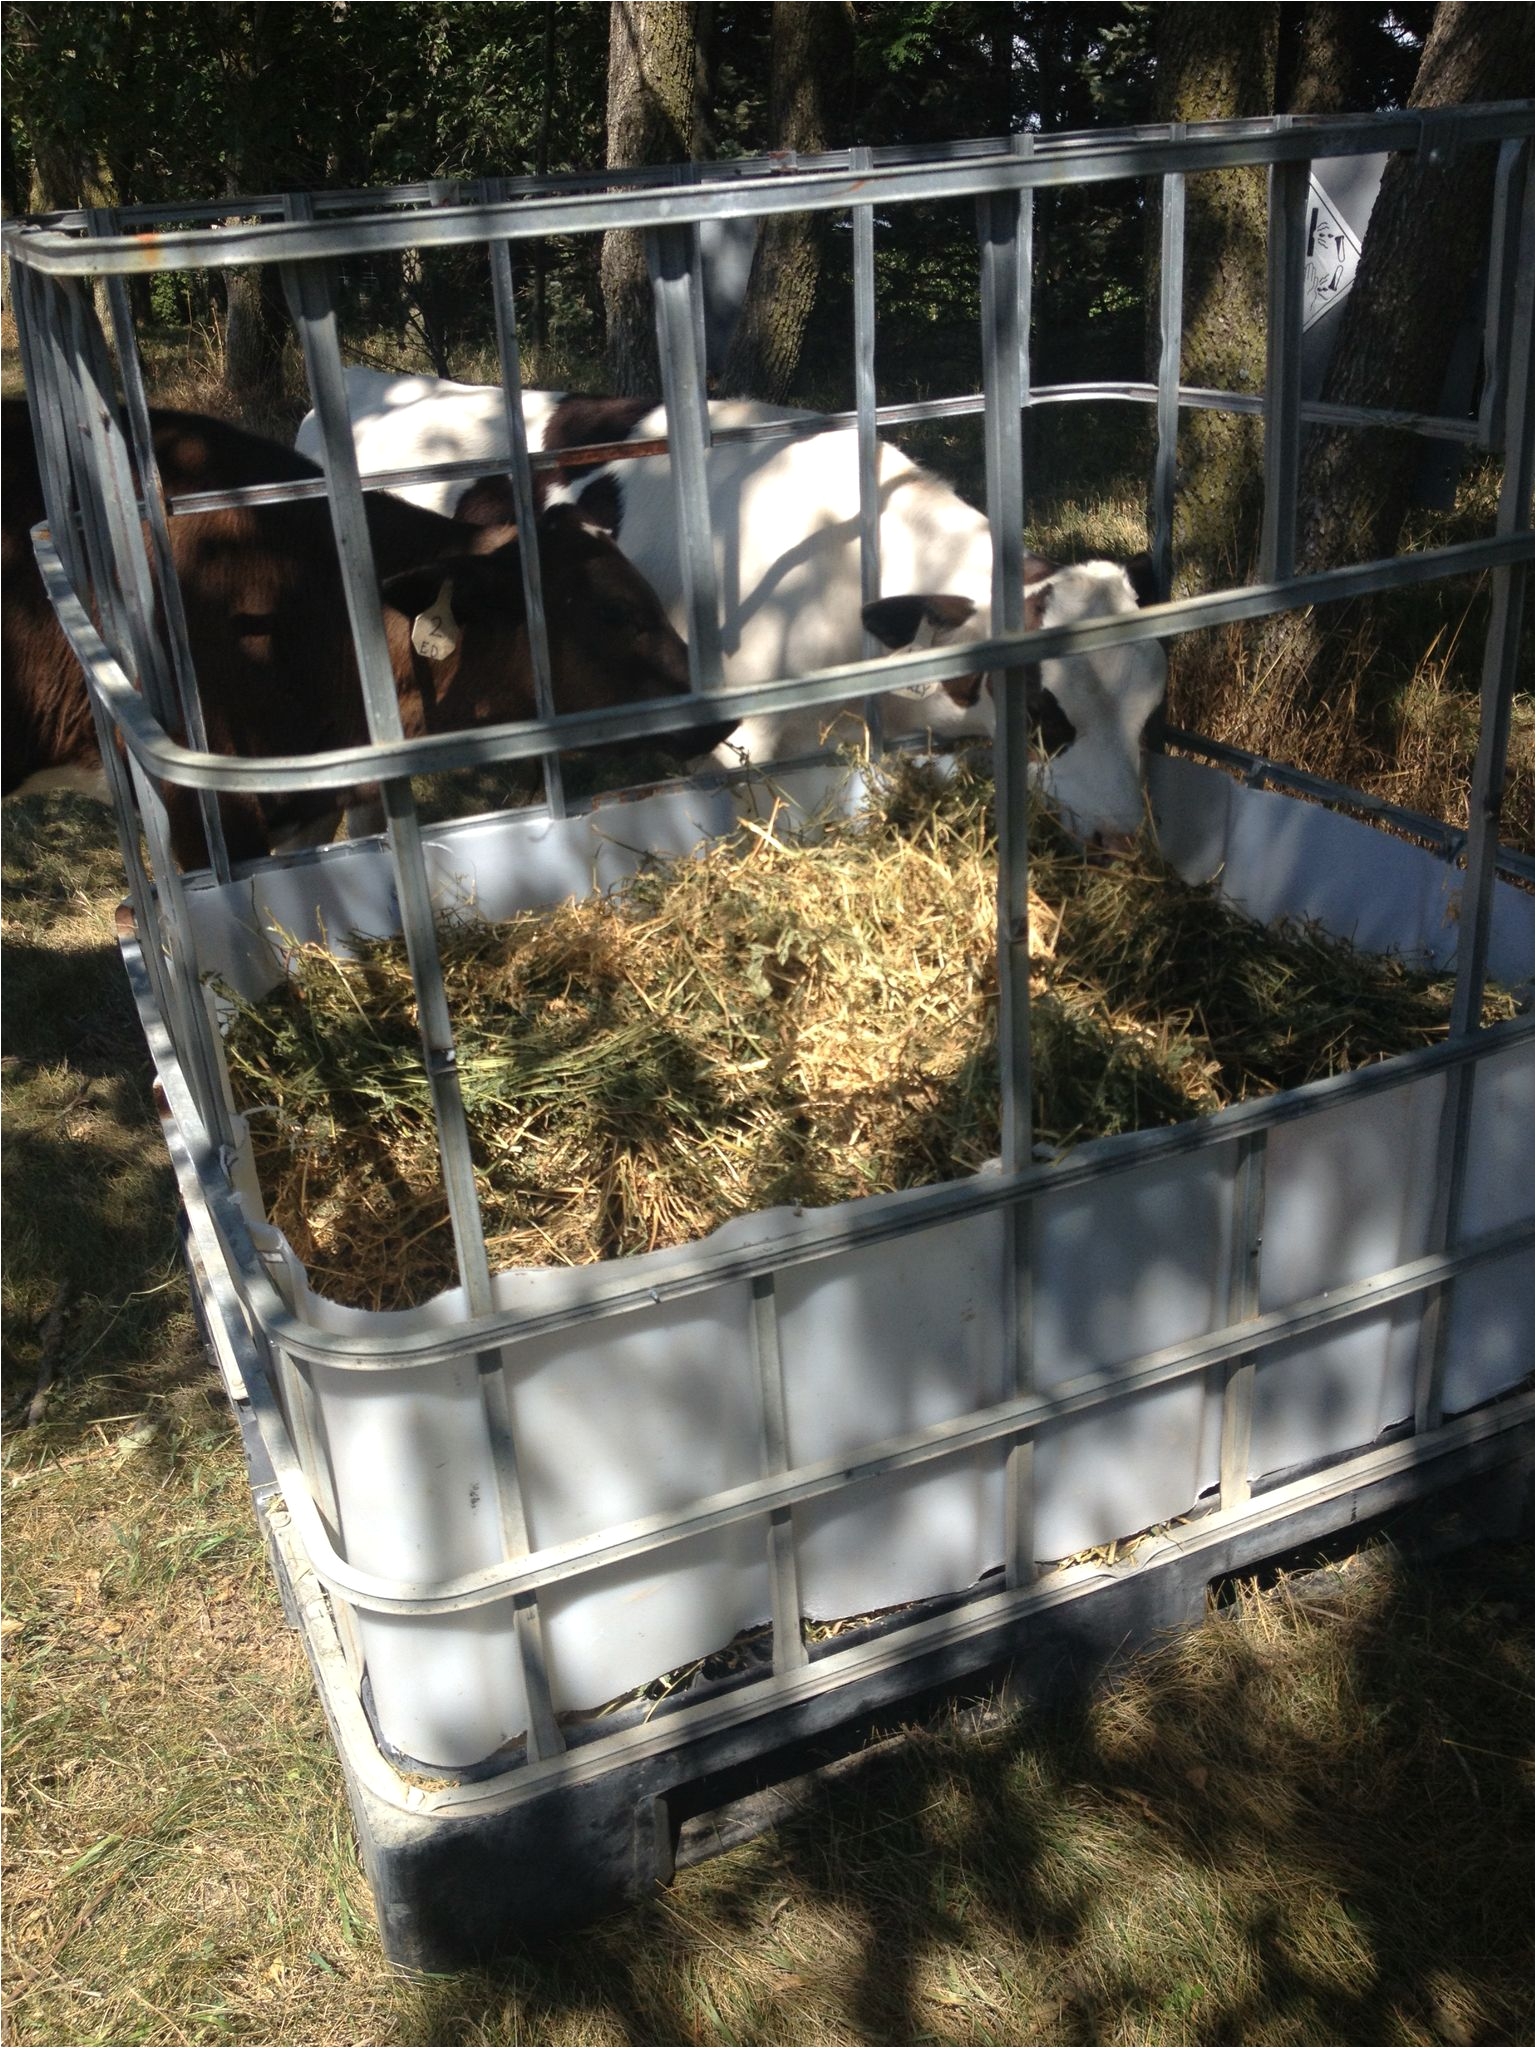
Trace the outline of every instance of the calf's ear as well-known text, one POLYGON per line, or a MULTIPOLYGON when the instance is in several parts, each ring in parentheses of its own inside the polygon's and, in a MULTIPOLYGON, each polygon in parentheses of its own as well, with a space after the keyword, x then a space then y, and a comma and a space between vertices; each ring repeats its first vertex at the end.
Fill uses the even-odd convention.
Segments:
POLYGON ((461 643, 461 625, 454 608, 455 580, 449 564, 441 563, 406 572, 385 579, 381 592, 387 604, 411 619, 411 642, 416 652, 430 659, 441 660, 453 653, 461 643))
POLYGON ((918 641, 926 624, 930 636, 942 632, 952 632, 973 616, 976 608, 972 601, 958 594, 911 594, 879 599, 864 606, 861 615, 865 629, 890 650, 906 649, 918 641))
POLYGON ((1144 551, 1125 562, 1124 566, 1139 607, 1156 604, 1162 600, 1163 593, 1159 590, 1156 569, 1151 553, 1144 551))

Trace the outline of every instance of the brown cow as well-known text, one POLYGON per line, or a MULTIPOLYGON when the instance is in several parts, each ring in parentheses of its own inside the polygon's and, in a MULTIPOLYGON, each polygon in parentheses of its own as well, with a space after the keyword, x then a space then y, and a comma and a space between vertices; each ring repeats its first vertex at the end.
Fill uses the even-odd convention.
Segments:
MULTIPOLYGON (((367 729, 328 509, 320 499, 173 517, 170 540, 211 749, 235 755, 304 754, 363 743, 367 729)), ((529 717, 536 711, 518 538, 514 528, 474 528, 375 492, 365 501, 406 736, 529 717)), ((3 407, 3 790, 71 784, 106 795, 95 727, 78 667, 48 603, 31 551, 28 528, 46 516, 26 406, 12 400, 3 407)), ((556 710, 588 709, 687 692, 687 651, 648 584, 612 543, 568 508, 553 508, 538 524, 556 710)), ((321 470, 302 456, 214 418, 159 409, 152 415, 156 460, 169 495, 319 477, 321 470)), ((313 794, 219 800, 231 859, 257 858, 276 843, 324 839, 362 791, 326 791, 313 794)), ((183 867, 203 864, 205 848, 192 792, 167 789, 174 850, 183 867)), ((722 727, 678 740, 692 752, 724 735, 722 727)))

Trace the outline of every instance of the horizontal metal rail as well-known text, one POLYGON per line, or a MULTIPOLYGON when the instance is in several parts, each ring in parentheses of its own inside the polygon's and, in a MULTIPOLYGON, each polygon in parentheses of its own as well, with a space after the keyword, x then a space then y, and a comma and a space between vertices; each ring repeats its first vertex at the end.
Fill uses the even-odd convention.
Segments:
MULTIPOLYGON (((175 222, 203 222, 215 227, 233 218, 286 218, 289 194, 267 192, 199 202, 162 202, 128 205, 112 211, 122 230, 137 230, 175 222)), ((382 188, 347 188, 308 195, 316 217, 392 209, 438 207, 474 197, 475 181, 430 178, 382 188)), ((850 168, 851 150, 821 152, 776 151, 689 166, 702 183, 728 185, 750 177, 850 168)), ((868 152, 875 166, 978 162, 1009 154, 1019 138, 1009 135, 917 144, 881 145, 868 152)), ((600 192, 648 182, 656 174, 649 168, 613 168, 596 171, 563 171, 501 179, 509 198, 549 192, 600 192)), ((1120 147, 1165 143, 1173 132, 1167 123, 1143 123, 1097 132, 1096 141, 1120 147)), ((1273 132, 1273 117, 1252 117, 1219 123, 1189 124, 1177 133, 1260 136, 1273 132)), ((89 229, 92 217, 87 209, 61 209, 28 217, 29 223, 77 233, 89 229)), ((1039 133, 1029 136, 1034 153, 1050 161, 1082 142, 1076 133, 1039 133)), ((1322 129, 1335 127, 1338 117, 1327 115, 1287 116, 1291 127, 1320 139, 1322 129)), ((1422 115, 1453 135, 1469 110, 1457 107, 1422 115)), ((1351 124, 1367 129, 1403 115, 1379 113, 1350 116, 1351 124)), ((1372 150, 1386 146, 1374 138, 1360 147, 1372 150)), ((1516 109, 1522 101, 1501 104, 1516 109)))
POLYGON ((1191 598, 1102 619, 827 669, 806 677, 674 697, 372 745, 361 745, 303 756, 239 757, 209 754, 178 746, 159 726, 106 647, 69 583, 51 543, 36 530, 35 547, 45 586, 74 652, 136 760, 155 776, 184 787, 244 793, 288 793, 350 786, 357 782, 532 758, 551 750, 601 746, 797 708, 835 704, 876 691, 940 682, 960 676, 1263 617, 1302 605, 1331 602, 1529 561, 1533 536, 1526 532, 1191 598))
POLYGON ((1277 130, 1269 122, 1189 124, 1176 139, 1165 128, 1142 138, 1065 138, 1056 150, 1022 156, 1002 153, 939 163, 879 165, 856 175, 843 168, 765 174, 707 184, 547 196, 533 194, 497 205, 447 206, 424 213, 345 221, 284 222, 116 238, 68 235, 11 222, 5 229, 5 245, 14 260, 51 275, 90 277, 329 258, 476 242, 684 224, 725 217, 846 210, 850 205, 957 200, 987 193, 1098 183, 1131 178, 1432 147, 1436 138, 1454 137, 1456 148, 1526 136, 1532 132, 1532 103, 1516 101, 1481 107, 1384 113, 1367 119, 1322 119, 1277 130))
MULTIPOLYGON (((1304 423, 1345 427, 1402 429, 1429 438, 1475 445, 1480 433, 1478 420, 1303 401, 1300 414, 1304 423)), ((181 516, 326 497, 325 479, 317 479, 176 495, 168 500, 171 514, 181 516)), ((718 444, 790 442, 856 429, 857 412, 805 413, 789 418, 734 427, 712 426, 710 440, 718 444)), ((365 491, 398 491, 423 483, 470 482, 507 472, 509 456, 451 461, 366 473, 361 479, 365 491)), ((670 442, 663 436, 636 442, 593 443, 560 450, 529 450, 530 467, 538 474, 669 455, 670 442)), ((1156 405, 1157 385, 1143 382, 1100 382, 1033 387, 1024 402, 1027 409, 1082 403, 1121 402, 1156 405)), ((881 429, 983 414, 983 394, 878 406, 874 418, 881 429)), ((1179 406, 1262 417, 1263 396, 1208 387, 1179 386, 1179 406)))
MULTIPOLYGON (((1304 795, 1396 827, 1426 842, 1433 853, 1450 862, 1462 860, 1467 846, 1468 829, 1449 825, 1400 805, 1222 742, 1172 726, 1163 728, 1166 745, 1202 759, 1239 769, 1249 787, 1271 787, 1304 795)), ((1501 844, 1494 856, 1499 871, 1526 884, 1536 879, 1536 856, 1501 844)))

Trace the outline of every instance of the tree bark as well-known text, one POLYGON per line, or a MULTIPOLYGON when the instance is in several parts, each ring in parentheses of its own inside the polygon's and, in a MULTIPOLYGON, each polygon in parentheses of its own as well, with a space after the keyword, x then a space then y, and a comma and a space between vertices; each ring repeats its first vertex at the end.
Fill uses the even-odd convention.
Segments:
MULTIPOLYGON (((1267 187, 1261 167, 1203 173, 1187 182, 1182 382, 1239 391, 1262 391, 1265 371, 1267 187)), ((1195 411, 1182 422, 1179 453, 1180 487, 1175 538, 1176 590, 1182 594, 1245 577, 1255 556, 1262 501, 1260 470, 1262 427, 1255 419, 1195 411)), ((1159 10, 1154 120, 1197 121, 1266 115, 1274 108, 1279 6, 1266 4, 1230 7, 1172 2, 1159 10)))
MULTIPOLYGON (((745 303, 721 373, 720 387, 723 393, 781 403, 790 395, 804 337, 814 307, 820 278, 826 215, 770 215, 762 221, 745 303)), ((849 72, 852 52, 851 15, 844 4, 805 4, 805 0, 774 0, 771 31, 770 148, 808 154, 832 147, 834 94, 849 72)))
MULTIPOLYGON (((1439 159, 1409 152, 1394 153, 1387 164, 1322 396, 1329 402, 1433 411, 1438 402, 1450 349, 1485 251, 1495 153, 1487 144, 1439 159)), ((1314 435, 1303 470, 1299 523, 1301 560, 1315 569, 1395 552, 1422 450, 1413 436, 1395 434, 1364 436, 1342 430, 1314 435)), ((1409 107, 1425 108, 1499 99, 1532 74, 1532 14, 1526 6, 1442 0, 1423 52, 1409 107)))
MULTIPOLYGON (((676 163, 695 159, 702 145, 706 111, 708 7, 662 0, 614 0, 610 8, 607 165, 611 169, 676 163)), ((611 389, 622 396, 654 395, 660 384, 651 292, 641 233, 612 229, 603 238, 601 281, 607 321, 607 359, 611 389)))
MULTIPOLYGON (((1432 412, 1437 408, 1452 345, 1486 249, 1495 151, 1485 144, 1438 160, 1420 153, 1394 153, 1386 167, 1322 395, 1328 402, 1432 412)), ((1398 549, 1424 450, 1417 436, 1389 430, 1317 430, 1304 443, 1297 516, 1297 568, 1308 572, 1393 555, 1398 549)), ((1257 670, 1292 717, 1311 718, 1354 690, 1356 678, 1377 672, 1379 604, 1369 601, 1277 616, 1261 632, 1257 670)), ((1441 0, 1426 40, 1409 106, 1423 108, 1498 99, 1531 74, 1533 17, 1525 6, 1441 0)), ((1377 724, 1386 712, 1369 694, 1357 700, 1358 717, 1377 724)))

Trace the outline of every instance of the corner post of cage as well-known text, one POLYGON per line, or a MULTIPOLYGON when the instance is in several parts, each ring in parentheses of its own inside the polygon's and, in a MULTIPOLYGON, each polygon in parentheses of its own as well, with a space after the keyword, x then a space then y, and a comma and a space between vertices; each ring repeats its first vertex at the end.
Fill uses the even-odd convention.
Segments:
MULTIPOLYGON (((992 629, 995 634, 1021 632, 1024 620, 1023 541, 1025 510, 1022 437, 1023 361, 1020 330, 1020 199, 1013 191, 992 191, 978 197, 988 517, 993 548, 992 629)), ((1005 1173, 1024 1172, 1032 1157, 1029 1021, 1028 819, 1028 712, 1023 667, 1009 667, 999 678, 994 754, 998 848, 997 938, 999 983, 998 1042, 1002 1166, 1005 1173)), ((1033 1204, 1021 1199, 1005 1209, 1004 1328, 1012 1391, 1018 1396, 1033 1391, 1033 1204)), ((1007 1463, 1005 1570, 1009 1587, 1026 1585, 1034 1578, 1034 1440, 1032 1435, 1010 1445, 1007 1463)))
MULTIPOLYGON (((83 497, 74 456, 80 439, 66 428, 65 409, 76 393, 62 332, 63 286, 12 256, 11 265, 18 336, 24 367, 26 399, 31 419, 51 543, 71 587, 82 596, 91 588, 94 573, 88 557, 83 518, 77 522, 75 506, 83 497), (58 405, 43 405, 41 393, 50 389, 60 395, 58 405)), ((155 932, 156 920, 150 881, 145 870, 137 833, 129 829, 134 810, 127 765, 115 746, 112 723, 93 690, 87 689, 100 752, 113 799, 113 817, 138 928, 147 936, 155 932)), ((158 946, 146 945, 146 967, 165 1016, 174 1013, 163 954, 158 946)))
MULTIPOLYGON (((176 697, 188 745, 200 751, 211 751, 191 656, 182 593, 174 568, 164 493, 159 482, 150 413, 127 282, 120 274, 106 280, 108 304, 121 374, 130 436, 137 460, 141 495, 159 587, 176 697)), ((196 800, 213 876, 222 885, 230 881, 230 866, 216 791, 198 790, 196 800)))
MULTIPOLYGON (((1173 542, 1177 473, 1185 253, 1186 174, 1170 171, 1162 176, 1159 287, 1159 347, 1156 402, 1156 439, 1151 508, 1151 547, 1157 595, 1164 602, 1172 596, 1173 542)), ((1171 123, 1170 140, 1176 143, 1185 137, 1186 123, 1171 123)))
MULTIPOLYGON (((382 781, 402 931, 417 1001, 422 1043, 458 1269, 471 1318, 491 1311, 493 1295, 467 1121, 441 964, 426 856, 409 776, 382 781)), ((370 736, 375 743, 402 736, 399 706, 377 593, 378 586, 346 401, 333 299, 323 260, 309 259, 285 265, 285 284, 299 331, 324 450, 331 515, 360 672, 370 736)), ((507 1394, 499 1355, 491 1351, 477 1357, 483 1410, 496 1472, 503 1549, 510 1557, 526 1554, 529 1546, 507 1394)), ((529 1712, 529 1751, 538 1758, 563 1748, 550 1697, 536 1597, 529 1593, 515 1602, 514 1630, 529 1712)), ((294 199, 289 205, 303 218, 306 204, 294 199)))
MULTIPOLYGON (((1301 438, 1301 351, 1307 211, 1311 162, 1304 158, 1271 164, 1268 183, 1267 302, 1263 456, 1264 503, 1259 572, 1261 582, 1282 582, 1294 575, 1301 438)), ((1290 128, 1292 116, 1277 116, 1276 132, 1290 128)))
POLYGON ((1501 442, 1507 398, 1506 384, 1512 340, 1511 319, 1516 295, 1510 283, 1518 271, 1522 224, 1529 205, 1530 140, 1511 137, 1500 145, 1495 174, 1493 210, 1489 239, 1483 345, 1483 384, 1478 417, 1477 444, 1489 452, 1506 453, 1501 442))
POLYGON ((646 229, 646 255, 652 285, 686 612, 690 686, 695 694, 719 689, 722 663, 718 592, 709 509, 705 459, 708 416, 703 363, 699 355, 693 304, 699 290, 696 239, 685 224, 646 229))
MULTIPOLYGON (((879 599, 881 591, 879 473, 875 347, 876 317, 873 204, 854 204, 851 209, 854 304, 854 369, 858 476, 861 606, 879 599)), ((871 693, 862 704, 869 758, 878 760, 883 750, 883 714, 880 693, 871 693)), ((849 151, 849 168, 854 177, 866 176, 873 167, 872 151, 865 145, 849 151)), ((860 639, 863 659, 878 659, 884 650, 876 637, 865 628, 860 639)))
MULTIPOLYGON (((147 706, 163 728, 173 728, 175 707, 155 627, 155 599, 134 480, 113 386, 111 362, 92 298, 79 284, 65 293, 73 335, 68 354, 80 433, 79 498, 93 566, 93 587, 104 626, 109 623, 117 659, 126 648, 147 706)), ((169 969, 158 985, 167 1002, 166 1013, 206 1128, 222 1143, 230 1136, 220 1053, 214 1044, 210 1019, 197 991, 196 949, 181 875, 173 857, 167 801, 136 759, 130 759, 129 771, 156 878, 157 916, 151 911, 149 929, 158 932, 169 969)), ((97 719, 104 763, 116 751, 115 736, 97 719)))
MULTIPOLYGON (((762 1464, 765 1477, 779 1476, 791 1469, 775 1277, 771 1270, 752 1276, 752 1348, 758 1387, 762 1464)), ((769 1512, 767 1531, 767 1554, 773 1634, 774 1673, 784 1675, 809 1661, 803 1633, 792 1506, 781 1506, 769 1512)))
MULTIPOLYGON (((1479 740, 1469 792, 1469 822, 1458 928, 1457 967, 1449 1034, 1453 1040, 1473 1038, 1480 1029, 1486 979, 1498 843, 1497 831, 1513 695, 1523 670, 1520 640, 1530 568, 1523 565, 1492 569, 1490 617, 1485 639, 1479 740)), ((1524 214, 1518 272, 1511 281, 1513 300, 1503 434, 1505 469, 1494 529, 1500 537, 1517 533, 1529 517, 1532 488, 1533 227, 1528 208, 1524 214)), ((1436 1167, 1428 1249, 1451 1249, 1460 1235, 1477 1061, 1467 1059, 1449 1071, 1436 1146, 1436 1167)), ((1415 1375, 1415 1428, 1421 1431, 1437 1427, 1442 1419, 1449 1298, 1454 1282, 1445 1282, 1429 1294, 1421 1324, 1415 1375)))
MULTIPOLYGON (((509 471, 520 540, 519 552, 528 614, 529 646, 533 666, 536 710, 542 720, 555 715, 549 636, 537 532, 536 501, 527 438, 510 243, 506 237, 492 237, 488 245, 498 352, 505 411, 510 463, 509 471)), ((546 804, 552 819, 564 818, 567 811, 558 751, 553 749, 541 759, 546 804)), ((505 204, 504 180, 484 180, 486 199, 505 204)))

